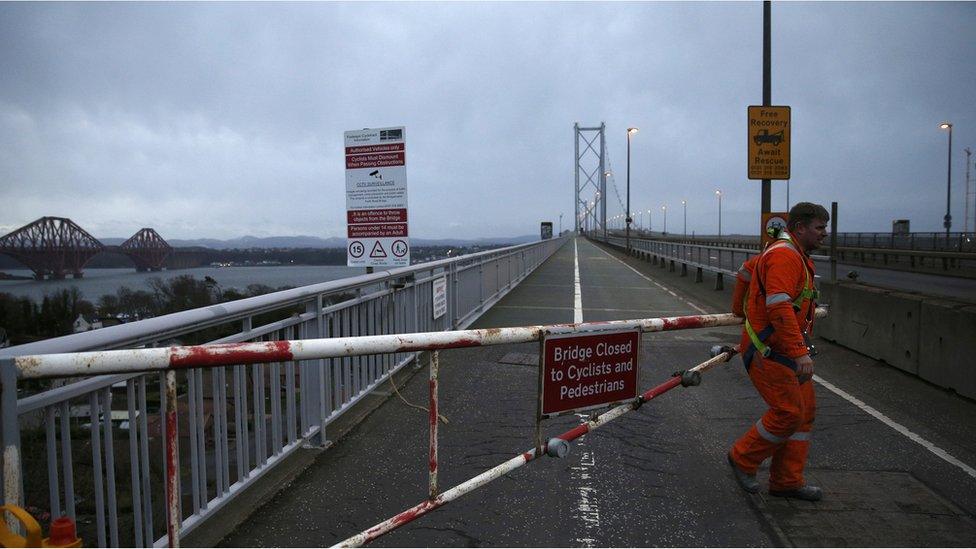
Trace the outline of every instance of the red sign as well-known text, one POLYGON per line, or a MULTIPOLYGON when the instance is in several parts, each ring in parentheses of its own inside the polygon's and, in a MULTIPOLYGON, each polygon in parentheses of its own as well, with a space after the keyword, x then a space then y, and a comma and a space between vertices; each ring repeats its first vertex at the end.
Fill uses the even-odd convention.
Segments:
POLYGON ((375 238, 404 237, 408 236, 408 225, 405 223, 390 223, 386 224, 364 225, 347 225, 347 235, 349 239, 360 238, 375 238))
POLYGON ((371 168, 397 166, 405 166, 405 152, 391 152, 389 153, 366 154, 364 155, 346 156, 346 169, 352 169, 371 168))
POLYGON ((403 223, 407 222, 407 209, 383 209, 361 210, 353 210, 347 211, 347 224, 353 224, 390 223, 403 223))
POLYGON ((373 145, 345 147, 346 155, 350 155, 376 153, 384 152, 405 151, 405 143, 398 143, 394 144, 373 145))
POLYGON ((638 391, 640 332, 638 328, 629 328, 624 330, 604 331, 584 334, 574 333, 563 334, 547 332, 543 341, 542 365, 540 369, 541 383, 541 415, 546 416, 601 406, 635 398, 638 391))

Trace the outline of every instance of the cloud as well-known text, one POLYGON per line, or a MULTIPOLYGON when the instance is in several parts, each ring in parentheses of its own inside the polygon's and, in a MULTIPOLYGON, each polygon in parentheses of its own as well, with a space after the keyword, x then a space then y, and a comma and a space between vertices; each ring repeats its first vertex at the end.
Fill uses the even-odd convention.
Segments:
MULTIPOLYGON (((745 106, 761 102, 761 7, 747 3, 331 3, 275 4, 0 3, 0 203, 0 227, 16 227, 45 215, 69 216, 96 236, 126 236, 147 225, 169 238, 288 234, 344 235, 343 130, 406 125, 411 233, 420 237, 534 235, 540 221, 573 218, 573 123, 607 124, 608 151, 620 195, 625 195, 626 126, 641 127, 632 148, 632 210, 669 206, 671 231, 682 199, 688 200, 688 231, 713 232, 718 220, 714 188, 723 188, 723 232, 752 232, 758 224, 759 182, 745 179, 745 106)), ((976 19, 973 3, 778 3, 773 6, 773 99, 794 109, 792 200, 839 201, 843 230, 886 231, 892 218, 911 218, 915 230, 941 230, 945 185, 945 134, 936 127, 945 118, 955 122, 954 197, 964 197, 962 147, 973 144, 976 113, 969 94, 976 83, 976 48, 968 33, 976 19)), ((785 207, 785 182, 774 182, 774 207, 785 207)), ((962 199, 954 200, 955 229, 963 225, 962 199)), ((611 190, 607 214, 621 212, 611 190)))

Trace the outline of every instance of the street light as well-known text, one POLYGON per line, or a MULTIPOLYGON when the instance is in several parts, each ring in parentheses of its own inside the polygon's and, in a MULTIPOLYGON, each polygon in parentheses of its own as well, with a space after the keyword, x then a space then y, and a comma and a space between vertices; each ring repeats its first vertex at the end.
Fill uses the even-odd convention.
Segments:
POLYGON ((663 235, 665 235, 666 237, 667 231, 667 206, 663 204, 661 208, 664 213, 663 230, 663 235))
POLYGON ((687 236, 687 201, 682 199, 683 211, 684 225, 683 230, 683 234, 686 238, 687 236))
POLYGON ((652 232, 653 227, 652 222, 652 215, 651 217, 652 211, 653 210, 649 209, 647 210, 648 218, 648 233, 652 232))
POLYGON ((631 135, 638 132, 638 128, 634 127, 627 128, 627 191, 626 226, 626 250, 629 256, 630 252, 630 227, 632 220, 630 206, 630 161, 631 139, 631 135))
POLYGON ((721 200, 722 194, 720 190, 716 190, 715 193, 718 198, 719 213, 718 220, 718 236, 721 240, 722 233, 721 226, 721 200))
POLYGON ((947 175, 947 204, 946 213, 944 219, 944 226, 946 230, 946 235, 947 245, 950 237, 951 219, 950 207, 951 195, 951 161, 952 139, 952 123, 945 122, 940 125, 940 129, 948 130, 948 152, 947 175))

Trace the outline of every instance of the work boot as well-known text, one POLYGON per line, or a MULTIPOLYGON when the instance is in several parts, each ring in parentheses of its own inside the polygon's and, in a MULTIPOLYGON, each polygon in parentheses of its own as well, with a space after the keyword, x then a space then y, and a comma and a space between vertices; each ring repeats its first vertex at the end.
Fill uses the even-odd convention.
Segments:
POLYGON ((744 472, 736 465, 731 456, 731 454, 727 454, 727 460, 733 472, 733 476, 741 488, 748 493, 754 494, 759 491, 759 485, 756 479, 755 475, 750 475, 744 472))
POLYGON ((821 488, 816 486, 806 485, 799 488, 790 490, 774 490, 770 489, 769 494, 773 496, 792 498, 815 502, 821 500, 823 494, 821 488))

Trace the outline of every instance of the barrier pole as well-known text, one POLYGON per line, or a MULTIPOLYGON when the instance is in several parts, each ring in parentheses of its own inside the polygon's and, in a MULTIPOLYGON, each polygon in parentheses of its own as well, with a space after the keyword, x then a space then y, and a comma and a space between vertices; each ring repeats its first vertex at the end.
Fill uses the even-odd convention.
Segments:
MULTIPOLYGON (((537 449, 533 448, 462 483, 432 499, 427 500, 397 515, 335 545, 332 547, 359 547, 452 501, 486 484, 517 469, 538 457, 537 449)), ((547 449, 547 455, 565 456, 568 451, 568 442, 578 438, 641 406, 646 402, 655 398, 679 385, 688 377, 698 376, 699 382, 701 373, 731 359, 736 351, 730 348, 725 348, 713 358, 692 368, 682 375, 676 375, 665 382, 641 394, 634 402, 618 406, 550 440, 547 449), (561 444, 565 451, 559 453, 558 448, 561 444)))
POLYGON ((429 416, 430 430, 429 485, 429 495, 430 499, 434 499, 438 493, 437 481, 438 467, 438 384, 439 351, 432 351, 430 359, 430 374, 429 387, 430 396, 429 406, 430 412, 429 416))
POLYGON ((120 374, 200 367, 228 366, 272 362, 284 362, 364 355, 475 347, 539 341, 544 330, 556 327, 571 327, 582 333, 591 328, 605 329, 638 325, 643 333, 725 326, 741 325, 744 320, 729 313, 672 317, 606 321, 571 324, 495 328, 438 332, 295 340, 236 343, 112 350, 20 356, 13 358, 18 379, 84 376, 114 373, 120 374))

